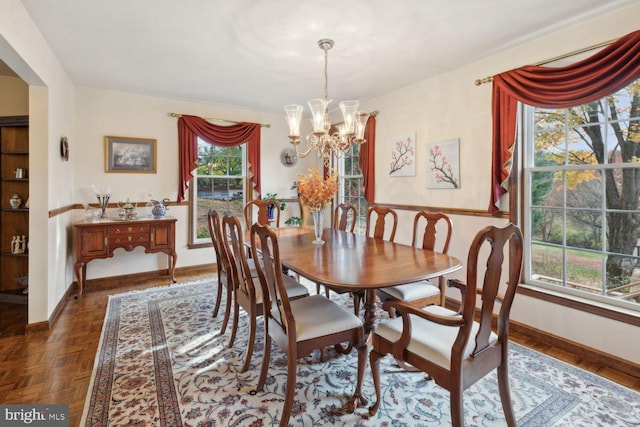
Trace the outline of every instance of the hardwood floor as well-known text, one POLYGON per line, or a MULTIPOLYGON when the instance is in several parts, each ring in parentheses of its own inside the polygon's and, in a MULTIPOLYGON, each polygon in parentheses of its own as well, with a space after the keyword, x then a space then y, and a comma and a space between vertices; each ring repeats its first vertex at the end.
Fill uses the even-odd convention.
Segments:
MULTIPOLYGON (((24 327, 12 327, 4 320, 0 327, 0 404, 69 404, 70 426, 77 426, 80 421, 104 318, 108 295, 116 293, 169 284, 167 278, 134 278, 89 281, 85 295, 77 300, 70 297, 52 330, 47 332, 24 335, 24 327)), ((630 376, 613 369, 558 350, 545 343, 514 333, 510 335, 514 341, 575 365, 640 392, 640 376, 630 376)), ((185 274, 177 270, 176 275, 179 282, 214 276, 215 272, 202 271, 185 274)), ((11 307, 2 305, 3 319, 7 319, 11 307)))

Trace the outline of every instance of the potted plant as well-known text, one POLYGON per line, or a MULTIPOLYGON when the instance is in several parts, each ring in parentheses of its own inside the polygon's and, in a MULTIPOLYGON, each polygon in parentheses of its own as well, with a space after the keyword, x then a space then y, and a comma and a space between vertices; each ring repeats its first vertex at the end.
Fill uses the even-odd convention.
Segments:
POLYGON ((299 226, 302 224, 302 220, 301 218, 297 216, 295 216, 288 218, 285 222, 284 221, 285 225, 295 226, 299 226))
MULTIPOLYGON (((274 202, 278 207, 281 211, 285 209, 286 205, 286 204, 283 200, 278 198, 276 193, 266 193, 264 197, 261 199, 265 200, 269 200, 274 202)), ((274 209, 273 205, 268 205, 267 208, 268 216, 269 220, 271 220, 275 219, 275 216, 274 209)))

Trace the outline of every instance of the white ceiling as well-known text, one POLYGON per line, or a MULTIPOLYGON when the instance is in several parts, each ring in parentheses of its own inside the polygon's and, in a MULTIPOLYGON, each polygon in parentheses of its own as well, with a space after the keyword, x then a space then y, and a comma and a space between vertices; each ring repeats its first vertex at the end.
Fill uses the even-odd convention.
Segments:
POLYGON ((307 99, 323 97, 323 53, 317 45, 319 38, 333 38, 336 45, 329 52, 329 97, 335 100, 366 99, 423 80, 587 18, 612 10, 636 0, 481 0, 326 0, 322 1, 280 0, 22 0, 25 7, 76 85, 249 108, 267 112, 283 112, 282 106, 291 103, 305 104, 307 99))

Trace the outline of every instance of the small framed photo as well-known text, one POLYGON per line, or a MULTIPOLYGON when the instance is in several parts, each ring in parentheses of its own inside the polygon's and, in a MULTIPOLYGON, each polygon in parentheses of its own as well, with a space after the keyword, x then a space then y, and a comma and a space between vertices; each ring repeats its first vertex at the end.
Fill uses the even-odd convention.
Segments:
POLYGON ((113 136, 105 136, 105 172, 110 173, 156 173, 156 160, 157 156, 155 139, 137 138, 113 136))

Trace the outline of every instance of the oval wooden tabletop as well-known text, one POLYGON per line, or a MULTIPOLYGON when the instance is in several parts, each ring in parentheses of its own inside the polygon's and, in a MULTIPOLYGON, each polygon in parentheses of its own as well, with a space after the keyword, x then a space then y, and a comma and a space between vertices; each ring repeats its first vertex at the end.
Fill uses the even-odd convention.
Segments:
POLYGON ((281 263, 292 270, 313 281, 333 287, 344 288, 351 290, 379 288, 418 281, 448 274, 462 268, 460 261, 454 257, 439 253, 372 238, 363 235, 327 228, 323 230, 324 245, 318 245, 311 242, 315 239, 313 229, 309 227, 280 227, 274 229, 278 235, 281 263))

